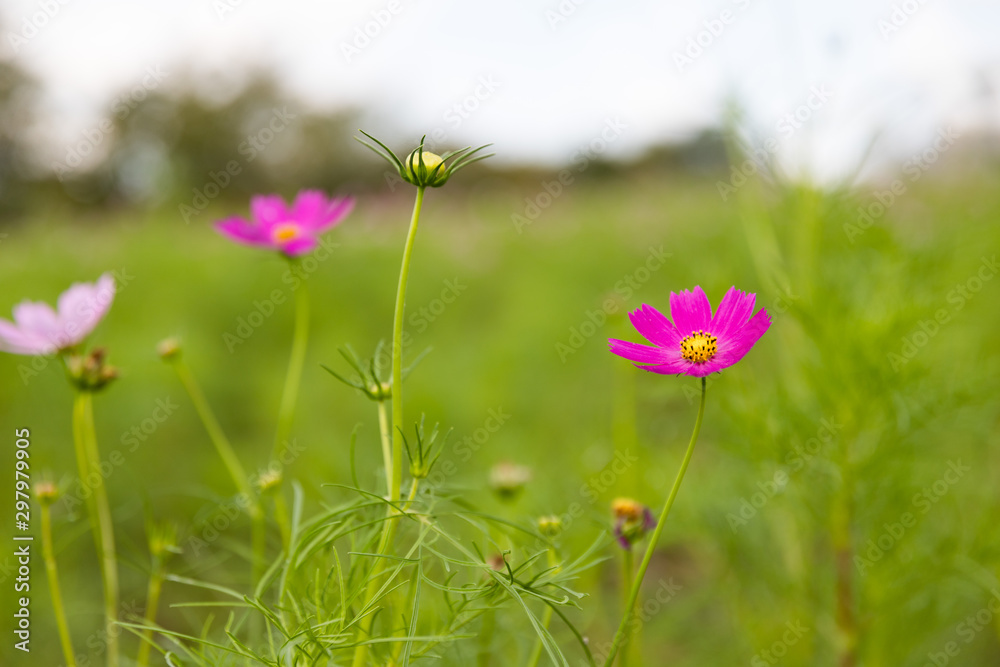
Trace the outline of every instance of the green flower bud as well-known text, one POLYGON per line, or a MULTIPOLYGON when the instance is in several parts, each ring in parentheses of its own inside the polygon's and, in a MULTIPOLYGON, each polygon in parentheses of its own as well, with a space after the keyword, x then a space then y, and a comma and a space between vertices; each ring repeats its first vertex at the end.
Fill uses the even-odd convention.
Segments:
POLYGON ((157 346, 157 354, 165 361, 170 361, 180 356, 181 350, 180 343, 178 339, 171 337, 160 342, 157 346))
POLYGON ((489 144, 474 149, 468 147, 440 155, 424 150, 424 141, 426 137, 422 138, 419 146, 406 156, 405 160, 400 160, 391 149, 374 137, 362 131, 365 137, 371 140, 374 144, 358 138, 358 141, 373 151, 396 169, 402 179, 418 187, 442 187, 455 172, 467 165, 491 156, 492 155, 475 155, 489 144))
POLYGON ((36 498, 41 505, 50 505, 59 497, 59 491, 56 485, 50 481, 42 481, 35 484, 33 491, 36 498))
POLYGON ((551 538, 557 537, 562 532, 563 526, 561 519, 557 515, 541 516, 537 521, 537 525, 540 532, 545 536, 551 538))
POLYGON ((524 466, 509 462, 500 462, 490 470, 490 484, 501 500, 509 501, 517 497, 531 478, 531 469, 524 466))

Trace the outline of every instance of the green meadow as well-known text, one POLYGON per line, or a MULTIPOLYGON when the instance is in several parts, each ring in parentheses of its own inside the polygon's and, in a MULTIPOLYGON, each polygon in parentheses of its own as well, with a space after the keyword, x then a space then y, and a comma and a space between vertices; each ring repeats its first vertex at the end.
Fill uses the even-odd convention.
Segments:
MULTIPOLYGON (((1000 534, 997 523, 1000 344, 1000 192, 996 165, 972 168, 950 161, 925 174, 898 173, 903 188, 886 207, 893 176, 877 185, 827 189, 754 177, 720 197, 719 175, 655 169, 583 173, 524 225, 525 208, 554 176, 512 178, 499 171, 463 190, 461 173, 449 187, 428 191, 411 267, 404 341, 404 363, 426 353, 404 383, 406 419, 453 429, 424 488, 448 507, 488 520, 445 519, 461 547, 486 559, 508 550, 509 565, 544 570, 535 521, 542 515, 560 515, 563 527, 552 548, 563 566, 592 551, 564 585, 581 594, 547 625, 561 657, 575 667, 603 657, 622 613, 621 550, 610 536, 612 499, 627 495, 659 511, 677 471, 698 408, 698 379, 645 373, 607 351, 609 336, 640 342, 625 313, 647 303, 669 314, 669 293, 701 285, 715 306, 730 286, 755 293, 774 324, 742 362, 709 379, 701 438, 643 585, 630 665, 771 665, 897 667, 1000 662, 1000 534), (490 470, 503 461, 530 467, 531 479, 514 499, 501 499, 490 489, 490 470)), ((237 246, 211 230, 212 220, 246 212, 246 201, 216 201, 185 223, 175 203, 151 210, 111 209, 96 214, 43 206, 1 230, 0 312, 27 298, 52 302, 68 285, 114 271, 119 286, 113 308, 89 341, 104 347, 121 376, 95 397, 96 430, 117 533, 123 621, 139 623, 147 602, 147 518, 176 523, 180 552, 169 561, 156 623, 167 630, 228 647, 227 622, 243 644, 277 658, 266 664, 190 640, 155 636, 175 665, 307 664, 269 647, 268 632, 246 604, 224 606, 229 594, 189 584, 203 581, 250 596, 250 519, 178 376, 157 356, 157 343, 172 335, 251 477, 268 469, 290 343, 296 290, 307 289, 312 306, 309 346, 290 444, 284 449, 284 494, 305 521, 362 497, 349 487, 384 492, 376 404, 321 368, 353 373, 338 350, 348 345, 365 359, 390 338, 397 277, 413 189, 364 191, 353 212, 296 274, 274 254, 237 246)), ((70 391, 60 360, 0 355, 0 417, 9 441, 15 429, 31 429, 31 475, 59 482, 65 496, 52 507, 57 563, 79 666, 103 664, 101 582, 74 460, 70 391)), ((413 640, 404 651, 410 664, 526 665, 538 640, 532 622, 547 606, 531 596, 522 604, 499 593, 449 641, 413 640)), ((334 570, 334 545, 341 575, 364 563, 378 525, 332 541, 289 586, 307 599, 334 570)), ((409 612, 415 586, 392 592, 396 617, 375 621, 416 637, 448 633, 448 592, 416 587, 425 610, 417 623, 409 612)), ((44 567, 38 556, 31 573, 32 665, 63 665, 44 567)), ((5 628, 12 622, 16 569, 11 547, 1 557, 5 628)), ((428 557, 420 572, 441 585, 450 580, 446 560, 428 557)), ((396 643, 372 645, 377 664, 405 664, 396 643)), ((122 630, 123 665, 131 665, 141 640, 135 627, 122 630)), ((269 518, 267 562, 281 558, 279 527, 269 518)), ((453 563, 456 585, 482 585, 482 576, 453 563)), ((9 632, 4 632, 0 663, 21 664, 9 632)), ((351 651, 343 650, 311 664, 350 664, 351 651)), ((403 524, 401 545, 417 540, 419 525, 403 524)), ((13 510, 3 512, 4 542, 13 530, 13 510)), ((335 623, 337 602, 316 602, 335 623)), ((399 581, 417 578, 412 562, 399 581)), ((169 664, 157 649, 150 664, 169 664)))

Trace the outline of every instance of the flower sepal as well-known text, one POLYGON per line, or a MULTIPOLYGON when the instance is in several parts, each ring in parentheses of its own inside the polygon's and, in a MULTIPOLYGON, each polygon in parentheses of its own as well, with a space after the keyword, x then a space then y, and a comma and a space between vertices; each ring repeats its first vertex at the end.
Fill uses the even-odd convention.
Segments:
POLYGON ((440 435, 439 424, 436 423, 429 434, 425 433, 425 416, 422 414, 420 421, 414 427, 416 443, 412 448, 406 437, 400 430, 403 442, 410 464, 409 469, 412 476, 416 479, 424 479, 428 477, 434 465, 443 451, 444 445, 453 429, 449 429, 440 440, 440 445, 438 441, 440 435))
MULTIPOLYGON (((338 348, 338 351, 355 373, 354 377, 346 377, 326 365, 320 366, 342 383, 359 391, 371 400, 378 402, 388 401, 392 395, 392 389, 391 380, 388 375, 387 362, 390 361, 385 342, 380 340, 376 347, 374 356, 370 359, 363 360, 350 345, 338 348)), ((405 379, 422 359, 430 352, 429 348, 420 353, 407 367, 402 369, 402 378, 405 379)))
POLYGON ((106 362, 107 352, 105 348, 98 347, 87 354, 71 352, 65 356, 67 374, 72 384, 81 391, 95 392, 102 389, 119 376, 119 370, 106 362))
POLYGON ((493 144, 482 145, 476 148, 468 147, 448 152, 441 155, 425 150, 424 146, 426 135, 421 138, 419 145, 402 160, 382 142, 366 132, 358 130, 375 144, 356 137, 358 141, 393 166, 403 180, 419 188, 443 186, 457 171, 473 163, 493 156, 493 154, 476 155, 493 144))

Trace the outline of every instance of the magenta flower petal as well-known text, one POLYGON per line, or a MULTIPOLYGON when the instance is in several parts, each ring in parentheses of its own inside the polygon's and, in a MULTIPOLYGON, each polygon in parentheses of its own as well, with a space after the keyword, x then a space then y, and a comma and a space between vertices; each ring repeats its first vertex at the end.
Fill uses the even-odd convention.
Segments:
POLYGON ((643 526, 644 530, 648 531, 653 529, 656 525, 656 519, 651 510, 647 507, 643 507, 643 526))
POLYGON ((256 195, 251 198, 250 209, 252 217, 257 225, 261 227, 266 231, 273 226, 286 221, 290 216, 284 201, 279 195, 256 195))
POLYGON ((631 550, 631 543, 625 534, 623 528, 624 522, 620 520, 616 522, 614 529, 614 535, 620 547, 625 550, 631 550))
MULTIPOLYGON (((672 359, 660 364, 649 366, 636 366, 644 370, 658 374, 671 375, 678 375, 682 374, 697 375, 697 371, 702 370, 693 366, 696 366, 682 359, 678 353, 677 359, 672 359)), ((713 371, 707 371, 706 375, 713 371)))
POLYGON ((354 198, 346 197, 348 198, 339 198, 330 200, 329 204, 318 226, 313 229, 318 232, 323 232, 339 224, 354 208, 354 198))
POLYGON ((609 340, 610 348, 612 353, 640 364, 662 364, 668 361, 669 353, 667 349, 661 347, 649 346, 613 339, 609 340))
POLYGON ((281 245, 282 252, 291 257, 299 256, 310 252, 315 248, 318 243, 317 238, 310 236, 305 237, 301 237, 285 243, 281 245))
POLYGON ((260 227, 244 219, 237 217, 231 217, 215 223, 216 230, 236 242, 248 245, 270 247, 270 240, 264 237, 260 227))
POLYGON ((302 191, 296 197, 293 204, 289 207, 278 195, 256 195, 250 200, 251 220, 245 220, 236 216, 215 223, 216 230, 235 241, 243 244, 268 248, 279 251, 290 257, 306 254, 315 248, 320 234, 343 220, 353 207, 353 198, 328 198, 320 191, 302 191))
POLYGON ((742 359, 770 327, 771 319, 765 310, 761 310, 734 335, 728 340, 726 345, 720 348, 719 356, 726 366, 733 365, 742 359))
POLYGON ((682 337, 696 331, 708 329, 712 316, 709 300, 700 286, 696 286, 693 291, 684 290, 680 294, 670 293, 670 309, 677 330, 682 337))
POLYGON ((718 336, 724 336, 744 326, 752 314, 755 303, 755 294, 748 294, 731 287, 721 301, 711 323, 711 332, 718 336))
POLYGON ((305 190, 298 193, 290 209, 290 218, 306 223, 318 222, 329 205, 327 198, 323 192, 315 190, 305 190))
POLYGON ((303 191, 298 194, 291 209, 289 219, 296 221, 316 232, 324 231, 337 224, 348 215, 353 207, 354 202, 352 198, 328 198, 320 191, 303 191))
POLYGON ((639 309, 628 314, 632 324, 642 336, 655 345, 667 347, 677 346, 682 338, 675 327, 666 316, 651 306, 645 304, 639 309))
POLYGON ((660 374, 684 374, 696 377, 704 377, 712 373, 719 372, 740 361, 769 328, 771 321, 764 309, 751 318, 756 295, 742 292, 733 287, 726 293, 713 319, 710 304, 703 290, 697 286, 691 291, 670 294, 671 311, 676 327, 661 313, 648 304, 629 314, 630 320, 640 334, 654 345, 649 346, 613 339, 608 340, 611 352, 629 360, 644 370, 660 374))

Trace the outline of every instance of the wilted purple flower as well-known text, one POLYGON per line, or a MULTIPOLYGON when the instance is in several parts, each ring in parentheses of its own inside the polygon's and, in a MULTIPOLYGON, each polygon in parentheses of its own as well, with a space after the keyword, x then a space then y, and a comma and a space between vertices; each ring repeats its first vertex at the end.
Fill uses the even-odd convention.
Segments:
POLYGON ((615 519, 614 532, 616 538, 623 549, 630 550, 633 544, 641 540, 647 532, 656 526, 656 521, 650 509, 637 501, 630 498, 616 498, 612 503, 612 512, 615 519))

